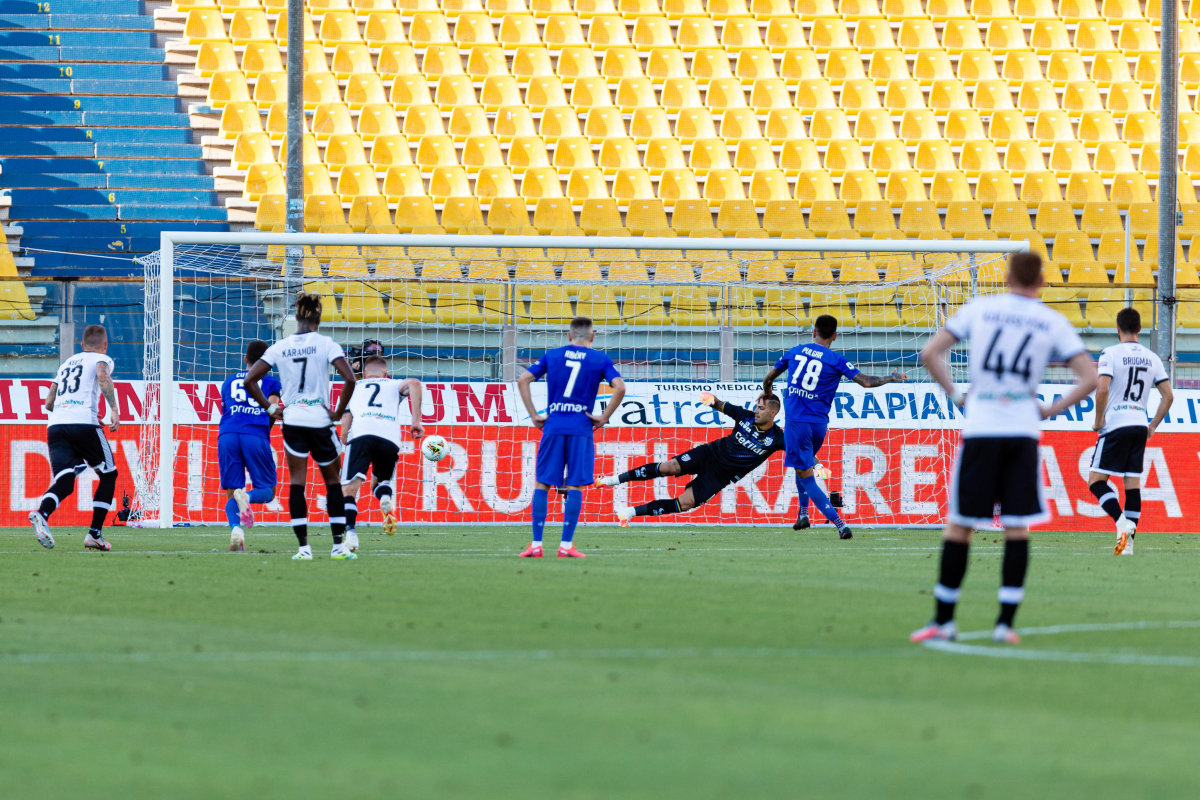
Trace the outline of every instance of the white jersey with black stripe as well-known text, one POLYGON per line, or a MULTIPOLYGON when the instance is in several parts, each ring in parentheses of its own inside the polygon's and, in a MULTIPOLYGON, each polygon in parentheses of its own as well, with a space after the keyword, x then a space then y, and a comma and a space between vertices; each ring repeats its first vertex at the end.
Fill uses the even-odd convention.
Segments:
POLYGON ((355 391, 347 410, 353 415, 348 438, 349 442, 361 436, 376 436, 387 440, 399 446, 401 442, 401 430, 399 420, 402 399, 401 390, 402 380, 389 378, 365 378, 357 382, 355 391))
POLYGON ((100 390, 98 379, 98 364, 106 364, 110 377, 114 369, 114 361, 103 353, 84 351, 70 357, 63 362, 54 379, 57 385, 53 411, 49 413, 48 425, 78 424, 99 426, 100 422, 98 413, 100 390))
POLYGON ((1123 342, 1106 348, 1099 357, 1098 375, 1111 377, 1105 410, 1103 433, 1123 427, 1132 426, 1148 427, 1147 411, 1151 386, 1156 386, 1168 379, 1163 363, 1156 353, 1136 342, 1123 342))
POLYGON ((1070 321, 1037 299, 1011 293, 977 298, 964 305, 946 324, 946 329, 960 340, 969 341, 968 367, 970 386, 967 396, 963 437, 985 436, 1040 437, 1041 412, 1037 394, 1046 366, 1055 357, 1067 360, 1086 350, 1070 321))
POLYGON ((283 423, 290 426, 317 428, 332 426, 328 409, 330 386, 330 364, 345 355, 342 349, 334 340, 315 331, 294 334, 274 344, 264 353, 262 360, 277 370, 282 387, 283 423))

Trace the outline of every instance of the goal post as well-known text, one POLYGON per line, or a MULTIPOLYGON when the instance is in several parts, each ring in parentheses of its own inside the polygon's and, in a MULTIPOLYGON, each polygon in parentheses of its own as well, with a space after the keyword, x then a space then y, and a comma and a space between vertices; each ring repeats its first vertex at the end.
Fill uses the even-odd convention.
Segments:
MULTIPOLYGON (((397 487, 398 504, 411 500, 407 522, 449 524, 524 522, 536 439, 515 390, 516 377, 541 352, 564 342, 566 324, 577 314, 595 319, 598 346, 612 357, 631 388, 612 426, 598 434, 597 475, 640 460, 661 460, 723 433, 716 413, 699 414, 693 396, 705 387, 738 404, 750 403, 768 366, 785 350, 811 336, 812 319, 824 312, 839 318, 838 350, 867 373, 907 371, 909 382, 878 396, 847 383, 838 394, 827 454, 834 489, 845 481, 849 517, 861 524, 929 525, 938 522, 957 414, 916 363, 920 344, 954 309, 973 296, 1003 291, 1005 255, 1029 248, 1025 241, 764 239, 163 232, 160 251, 142 259, 146 291, 144 368, 146 419, 139 448, 145 480, 138 482, 136 508, 143 525, 218 524, 224 499, 216 483, 216 437, 220 383, 239 368, 246 343, 255 338, 272 340, 288 333, 294 289, 300 285, 325 296, 323 331, 348 348, 371 338, 383 342, 392 376, 420 378, 431 386, 426 428, 449 439, 454 457, 436 465, 423 462, 411 447, 401 455, 397 487)), ((777 457, 702 509, 656 522, 732 524, 745 505, 747 525, 778 520, 796 510, 777 457)), ((596 489, 585 501, 584 522, 610 522, 613 504, 679 494, 683 484, 662 480, 619 487, 614 499, 596 489)), ((266 522, 286 515, 269 507, 259 518, 266 522)))

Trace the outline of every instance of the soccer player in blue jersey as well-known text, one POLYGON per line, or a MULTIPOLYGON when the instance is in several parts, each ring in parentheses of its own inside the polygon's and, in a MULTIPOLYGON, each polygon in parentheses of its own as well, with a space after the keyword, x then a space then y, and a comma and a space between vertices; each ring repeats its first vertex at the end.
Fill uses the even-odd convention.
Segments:
MULTIPOLYGON (((251 504, 264 504, 274 499, 277 482, 276 461, 270 442, 271 419, 266 410, 247 394, 244 383, 248 369, 261 359, 268 347, 266 342, 257 339, 248 345, 245 357, 247 368, 228 378, 222 386, 222 413, 219 425, 218 446, 218 463, 222 487, 228 496, 225 511, 231 531, 230 551, 244 551, 245 529, 252 528, 254 519, 251 504), (249 493, 245 491, 247 471, 253 488, 249 493)), ((268 375, 262 380, 262 388, 270 403, 279 403, 281 387, 277 379, 268 375)))
POLYGON ((582 509, 582 489, 594 481, 594 431, 604 427, 618 408, 625 393, 625 385, 610 358, 591 347, 595 337, 592 320, 578 316, 570 324, 568 345, 548 351, 519 377, 518 388, 532 424, 543 432, 537 449, 536 483, 532 504, 532 543, 519 557, 543 557, 542 542, 548 504, 548 491, 551 486, 563 488, 566 492, 562 538, 558 554, 559 558, 584 557, 573 545, 573 535, 582 509), (539 414, 532 401, 531 384, 544 376, 548 385, 546 414, 539 414), (612 386, 612 395, 600 414, 592 413, 601 381, 606 381, 612 386))
POLYGON ((786 352, 763 379, 764 393, 771 394, 775 378, 787 373, 787 386, 783 391, 785 418, 785 466, 795 469, 799 503, 799 514, 794 529, 809 528, 808 511, 809 498, 828 520, 836 526, 841 539, 852 539, 852 531, 841 518, 818 483, 813 471, 817 463, 816 455, 823 443, 827 432, 829 416, 838 385, 844 376, 867 388, 872 388, 907 379, 906 375, 895 371, 887 377, 876 377, 863 374, 851 363, 830 348, 837 337, 837 319, 830 315, 819 315, 814 322, 813 343, 799 345, 786 352))

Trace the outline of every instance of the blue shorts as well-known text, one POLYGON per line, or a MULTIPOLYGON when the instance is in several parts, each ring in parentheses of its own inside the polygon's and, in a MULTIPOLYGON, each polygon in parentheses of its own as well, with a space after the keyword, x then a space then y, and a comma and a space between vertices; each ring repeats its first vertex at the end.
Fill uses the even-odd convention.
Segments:
POLYGON ((827 433, 827 423, 798 421, 785 424, 785 466, 804 471, 813 468, 817 462, 816 454, 822 446, 827 433))
POLYGON ((537 449, 536 468, 536 481, 549 486, 587 486, 593 484, 595 449, 593 434, 549 434, 543 433, 537 449))
POLYGON ((253 488, 274 488, 277 484, 277 473, 275 457, 269 438, 236 434, 227 434, 218 436, 218 461, 222 489, 245 489, 247 471, 253 488))

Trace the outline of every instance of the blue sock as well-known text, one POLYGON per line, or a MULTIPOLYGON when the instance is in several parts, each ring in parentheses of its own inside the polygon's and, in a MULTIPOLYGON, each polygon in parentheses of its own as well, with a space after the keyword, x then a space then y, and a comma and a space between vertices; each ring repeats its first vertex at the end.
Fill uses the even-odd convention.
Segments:
POLYGON ((249 502, 253 504, 265 504, 274 498, 274 490, 271 488, 254 488, 248 494, 249 502))
POLYGON ((231 529, 240 525, 240 515, 237 503, 233 498, 229 498, 225 506, 225 511, 228 523, 231 529))
POLYGON ((540 545, 542 541, 548 506, 548 491, 543 489, 535 489, 533 494, 532 505, 532 517, 533 543, 540 545))
POLYGON ((813 503, 822 514, 841 531, 846 525, 828 499, 813 476, 798 479, 803 485, 813 503))
POLYGON ((809 496, 804 484, 804 479, 801 478, 798 470, 795 474, 795 480, 797 492, 798 511, 807 516, 810 500, 809 496))
POLYGON ((571 490, 567 494, 564 506, 564 516, 562 536, 562 546, 571 547, 575 530, 581 513, 583 496, 581 490, 571 490))

